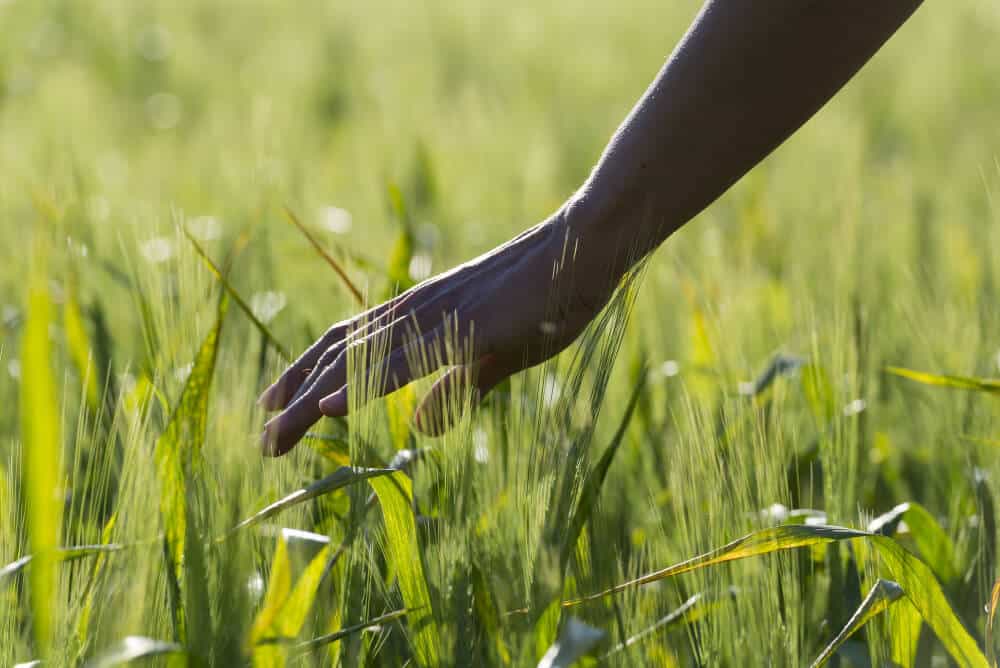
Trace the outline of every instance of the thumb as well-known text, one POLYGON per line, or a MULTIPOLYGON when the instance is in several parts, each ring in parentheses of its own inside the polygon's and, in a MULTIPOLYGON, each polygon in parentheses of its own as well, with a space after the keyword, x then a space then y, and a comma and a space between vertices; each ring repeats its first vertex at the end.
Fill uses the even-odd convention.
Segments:
POLYGON ((487 355, 474 364, 453 367, 438 379, 418 407, 415 414, 415 426, 422 433, 432 436, 439 436, 453 427, 461 418, 467 405, 478 405, 493 388, 517 370, 501 363, 495 355, 487 355))

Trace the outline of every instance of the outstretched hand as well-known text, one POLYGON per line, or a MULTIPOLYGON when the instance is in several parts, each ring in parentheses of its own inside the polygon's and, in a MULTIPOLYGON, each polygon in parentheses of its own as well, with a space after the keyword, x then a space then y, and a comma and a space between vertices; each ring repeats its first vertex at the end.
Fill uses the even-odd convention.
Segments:
POLYGON ((437 434, 447 430, 457 417, 448 409, 453 392, 471 390, 474 400, 480 400, 495 386, 514 373, 544 361, 569 345, 598 313, 610 297, 612 282, 594 280, 593 271, 579 271, 575 250, 563 210, 509 242, 472 261, 422 283, 395 298, 350 319, 336 324, 307 349, 257 400, 266 409, 281 412, 266 423, 261 443, 265 455, 279 456, 288 452, 322 416, 341 417, 349 412, 348 355, 352 348, 387 351, 379 360, 368 351, 363 357, 368 384, 363 401, 383 396, 442 366, 449 367, 416 410, 415 426, 424 433, 437 434))

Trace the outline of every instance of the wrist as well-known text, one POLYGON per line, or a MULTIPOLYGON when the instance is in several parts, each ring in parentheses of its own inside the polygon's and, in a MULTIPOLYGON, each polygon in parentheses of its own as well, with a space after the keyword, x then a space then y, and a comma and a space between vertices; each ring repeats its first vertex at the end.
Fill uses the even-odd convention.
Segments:
POLYGON ((556 214, 559 240, 565 247, 566 256, 574 263, 576 275, 614 284, 649 250, 638 243, 637 228, 626 211, 612 199, 603 197, 584 186, 572 196, 556 214))

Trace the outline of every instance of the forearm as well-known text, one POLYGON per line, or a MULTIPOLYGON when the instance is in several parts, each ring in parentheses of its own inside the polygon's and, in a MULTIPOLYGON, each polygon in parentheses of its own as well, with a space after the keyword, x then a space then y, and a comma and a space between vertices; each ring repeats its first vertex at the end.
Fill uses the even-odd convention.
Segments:
POLYGON ((569 229, 584 254, 591 248, 589 265, 604 264, 614 274, 619 274, 705 208, 802 125, 858 71, 922 2, 915 0, 709 0, 660 73, 612 139, 591 176, 565 208, 569 229))

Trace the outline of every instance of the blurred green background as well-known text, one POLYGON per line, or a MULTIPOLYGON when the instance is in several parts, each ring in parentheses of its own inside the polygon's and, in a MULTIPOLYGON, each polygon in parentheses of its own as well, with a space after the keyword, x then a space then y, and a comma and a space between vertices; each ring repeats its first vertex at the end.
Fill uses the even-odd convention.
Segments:
MULTIPOLYGON (((220 264, 239 245, 229 278, 282 343, 296 354, 329 324, 357 310, 350 296, 282 212, 293 210, 374 300, 391 288, 385 273, 403 231, 386 195, 389 184, 399 189, 408 209, 414 248, 406 270, 417 281, 494 247, 554 211, 586 177, 613 131, 651 80, 698 10, 698 3, 369 2, 365 3, 0 0, 0 428, 0 457, 9 490, 0 531, 0 562, 9 563, 27 551, 18 487, 22 439, 18 425, 26 283, 39 247, 46 247, 49 294, 56 308, 79 308, 91 361, 110 400, 90 403, 66 316, 55 317, 51 331, 67 486, 78 491, 88 477, 115 480, 94 497, 72 497, 66 542, 97 542, 109 515, 117 511, 121 543, 149 536, 158 509, 143 493, 156 477, 148 455, 169 411, 147 415, 134 405, 152 385, 168 405, 180 392, 195 350, 214 322, 217 284, 180 232, 185 225, 220 264), (121 417, 103 428, 100 411, 121 417)), ((924 387, 884 374, 888 364, 937 373, 987 377, 1000 374, 1000 56, 1000 4, 981 0, 925 5, 843 92, 782 148, 651 257, 609 386, 596 440, 602 448, 617 425, 644 359, 652 369, 638 415, 610 472, 591 531, 599 574, 577 574, 581 594, 720 545, 760 525, 756 511, 774 504, 819 506, 834 524, 860 525, 902 501, 919 501, 936 516, 953 542, 965 580, 948 593, 980 641, 991 570, 981 570, 996 538, 983 532, 984 492, 975 479, 1000 483, 996 397, 924 387), (828 380, 821 401, 807 378, 777 378, 768 399, 754 404, 739 394, 779 353, 800 356, 828 380), (793 491, 784 473, 810 445, 823 474, 793 491)), ((208 526, 219 528, 319 474, 315 454, 305 447, 281 461, 260 460, 255 442, 264 418, 252 401, 281 365, 245 319, 231 308, 212 391, 207 442, 208 526)), ((678 632, 614 661, 750 665, 779 655, 800 666, 847 618, 823 603, 838 581, 831 574, 817 590, 798 584, 801 569, 789 560, 769 562, 775 574, 694 631, 678 632), (768 587, 788 575, 794 592, 778 598, 768 587)), ((474 526, 444 530, 462 549, 424 546, 434 596, 449 600, 452 561, 487 566, 524 583, 494 582, 500 609, 516 609, 532 596, 530 544, 547 493, 516 495, 553 482, 538 472, 469 474, 473 492, 460 511, 469 517, 510 511, 510 525, 478 547, 474 526), (514 495, 506 507, 492 493, 514 495)), ((169 636, 159 553, 127 562, 131 586, 107 576, 108 598, 127 612, 102 618, 83 657, 127 634, 169 636)), ((588 621, 626 636, 650 624, 693 592, 761 573, 749 567, 663 591, 656 602, 628 598, 625 615, 595 612, 588 621)), ((465 430, 438 442, 406 433, 402 444, 435 448, 447 459, 509 432, 500 398, 471 419, 465 430)), ((0 660, 34 657, 24 603, 12 599, 0 618, 0 660)), ((519 665, 536 660, 537 628, 504 631, 508 660, 519 665)), ((343 659, 398 665, 408 654, 401 642, 343 659)), ((511 390, 529 395, 532 382, 559 386, 562 371, 558 366, 525 375, 511 390)), ((528 457, 539 443, 513 438, 511 460, 528 457)), ((438 601, 437 613, 461 635, 460 614, 438 601)), ((487 642, 477 660, 500 662, 504 653, 487 642)), ((241 638, 256 608, 245 601, 246 618, 229 633, 241 638)), ((441 465, 447 490, 462 469, 441 465)), ((394 447, 384 439, 373 446, 387 461, 394 447)), ((299 527, 339 535, 330 524, 305 525, 299 527)))

